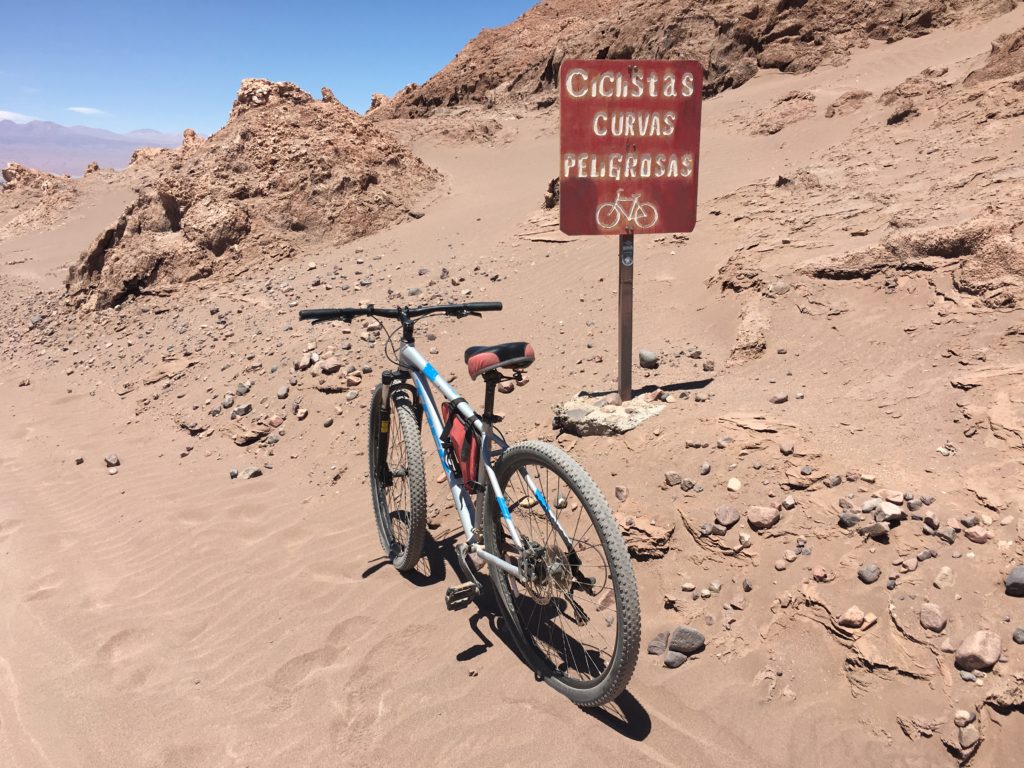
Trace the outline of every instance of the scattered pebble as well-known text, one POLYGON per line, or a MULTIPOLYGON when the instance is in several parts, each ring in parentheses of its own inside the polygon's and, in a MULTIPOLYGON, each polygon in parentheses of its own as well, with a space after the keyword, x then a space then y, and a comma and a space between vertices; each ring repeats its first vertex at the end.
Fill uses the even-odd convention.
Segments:
POLYGON ((668 645, 669 633, 667 630, 659 633, 650 641, 647 647, 648 654, 656 655, 660 655, 666 652, 668 645))
POLYGON ((938 589, 943 589, 952 586, 954 582, 954 575, 952 569, 948 566, 943 566, 939 571, 933 582, 933 586, 938 589))
POLYGON ((997 634, 988 630, 980 630, 966 637, 956 651, 955 661, 958 668, 969 672, 988 671, 996 664, 1002 654, 1002 642, 997 634))
POLYGON ((119 457, 115 454, 109 454, 104 458, 105 464, 108 468, 112 468, 120 466, 120 462, 119 457))
POLYGON ((672 631, 668 645, 669 650, 689 656, 699 652, 703 650, 705 646, 705 639, 702 633, 695 629, 684 625, 679 625, 672 631))
POLYGON ((851 606, 838 618, 838 624, 843 627, 857 629, 863 626, 865 622, 865 614, 858 606, 851 606))
POLYGON ((727 485, 727 490, 731 492, 737 492, 741 490, 742 486, 742 482, 737 478, 733 477, 728 480, 727 485))
POLYGON ((942 632, 945 628, 947 624, 947 619, 945 614, 941 607, 933 603, 927 602, 921 605, 919 616, 920 623, 922 627, 936 633, 942 632))
POLYGON ((871 584, 877 582, 881 575, 881 568, 876 564, 866 564, 859 569, 858 574, 858 578, 865 584, 871 584))
POLYGON ((1009 596, 1024 597, 1024 565, 1016 565, 1007 576, 1004 582, 1005 590, 1005 594, 1009 596))
POLYGON ((677 668, 687 661, 687 655, 670 649, 666 654, 663 662, 665 667, 672 669, 677 668))

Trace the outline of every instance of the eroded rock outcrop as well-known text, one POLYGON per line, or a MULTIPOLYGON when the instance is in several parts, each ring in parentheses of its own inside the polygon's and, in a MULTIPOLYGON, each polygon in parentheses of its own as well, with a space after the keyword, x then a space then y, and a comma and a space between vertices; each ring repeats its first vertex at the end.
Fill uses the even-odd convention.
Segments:
POLYGON ((309 233, 344 241, 369 234, 405 216, 416 198, 434 184, 439 176, 402 146, 336 100, 327 88, 320 102, 293 84, 253 79, 242 81, 227 124, 207 140, 187 129, 180 149, 138 151, 132 161, 144 181, 137 197, 70 270, 65 287, 74 304, 95 308, 113 306, 134 293, 166 290, 200 277, 243 270, 253 259, 279 259, 293 254, 296 242, 309 233))

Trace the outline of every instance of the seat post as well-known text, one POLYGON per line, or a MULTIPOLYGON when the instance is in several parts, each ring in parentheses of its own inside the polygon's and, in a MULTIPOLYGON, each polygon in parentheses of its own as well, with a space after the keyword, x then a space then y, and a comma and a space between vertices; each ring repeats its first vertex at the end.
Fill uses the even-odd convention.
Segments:
POLYGON ((486 421, 490 423, 493 416, 495 393, 496 388, 499 378, 494 372, 489 372, 483 375, 486 387, 485 392, 484 416, 486 421))

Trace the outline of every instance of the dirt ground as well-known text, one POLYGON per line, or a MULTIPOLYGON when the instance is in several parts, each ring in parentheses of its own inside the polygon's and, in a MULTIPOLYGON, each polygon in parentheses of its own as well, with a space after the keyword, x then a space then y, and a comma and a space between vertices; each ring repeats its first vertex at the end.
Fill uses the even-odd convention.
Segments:
POLYGON ((1024 560, 1024 339, 1021 201, 1024 179, 1024 72, 963 84, 970 73, 988 66, 992 41, 1024 26, 1024 7, 984 22, 856 49, 836 64, 796 74, 763 73, 704 102, 698 225, 690 236, 637 237, 635 346, 659 353, 660 368, 634 371, 637 389, 671 395, 663 412, 623 437, 574 437, 552 431, 552 407, 581 391, 612 391, 616 372, 616 256, 612 238, 565 238, 541 200, 558 166, 557 113, 469 107, 425 120, 375 121, 444 177, 400 223, 338 246, 294 239, 296 255, 133 297, 108 310, 77 308, 63 295, 66 270, 135 197, 126 175, 90 174, 55 219, 0 215, 0 764, 14 766, 223 766, 530 765, 851 766, 1016 765, 1024 748, 1024 647, 1010 638, 1024 623, 1024 600, 1004 594, 1004 577, 1024 560), (523 339, 538 351, 526 384, 498 400, 510 439, 554 439, 587 467, 618 511, 671 534, 659 558, 636 561, 644 623, 640 663, 627 693, 605 711, 580 711, 533 677, 511 648, 487 599, 459 613, 444 610, 443 591, 456 582, 451 549, 462 533, 426 440, 432 542, 417 576, 403 579, 381 556, 365 479, 367 395, 385 362, 381 337, 364 323, 307 326, 296 319, 299 307, 499 299, 506 309, 482 319, 424 321, 418 346, 471 402, 483 398, 461 361, 465 346, 523 339), (881 541, 838 526, 839 513, 896 493, 951 532, 948 541, 911 516, 881 541), (722 505, 783 507, 781 521, 734 548, 745 519, 723 537, 700 534, 722 505), (647 641, 681 623, 701 629, 708 648, 675 670, 645 652, 647 641), (971 680, 955 667, 953 650, 980 629, 1001 639, 1000 661, 971 680), (293 363, 312 350, 372 371, 327 388, 318 366, 296 371, 293 363), (934 603, 949 622, 940 633, 921 626, 921 604, 934 603), (858 630, 839 623, 852 605, 876 617, 858 630), (857 571, 877 564, 882 578, 865 585, 857 571), (666 484, 666 471, 694 480, 691 489, 666 484), (231 479, 230 471, 253 467, 261 477, 231 479), (977 717, 965 728, 953 723, 958 709, 977 717))

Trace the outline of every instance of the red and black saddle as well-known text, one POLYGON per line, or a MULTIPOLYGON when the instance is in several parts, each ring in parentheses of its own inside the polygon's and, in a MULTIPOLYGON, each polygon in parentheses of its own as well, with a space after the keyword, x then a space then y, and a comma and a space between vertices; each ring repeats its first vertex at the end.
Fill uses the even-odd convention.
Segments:
POLYGON ((493 370, 500 368, 522 369, 528 367, 535 360, 535 354, 531 344, 526 342, 510 342, 488 346, 475 346, 468 348, 465 352, 465 360, 468 366, 470 377, 475 380, 479 376, 493 370))

